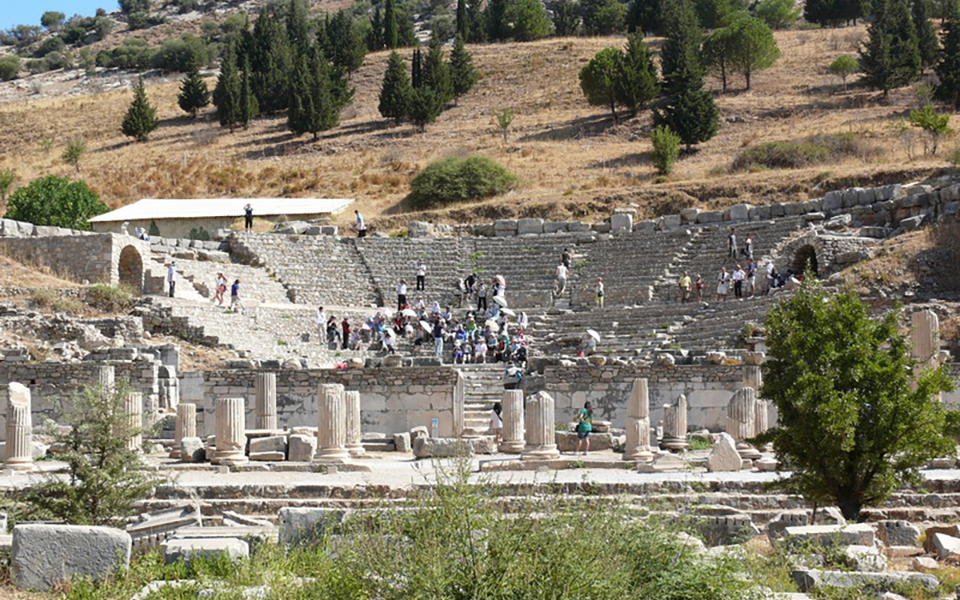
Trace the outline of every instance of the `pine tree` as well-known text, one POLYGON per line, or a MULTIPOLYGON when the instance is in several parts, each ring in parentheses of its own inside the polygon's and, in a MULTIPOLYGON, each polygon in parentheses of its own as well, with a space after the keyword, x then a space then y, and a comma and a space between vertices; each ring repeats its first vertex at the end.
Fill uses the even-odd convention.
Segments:
POLYGON ((947 0, 944 9, 945 13, 942 27, 944 32, 943 41, 943 47, 940 54, 940 60, 935 69, 939 82, 935 92, 938 98, 951 104, 955 111, 960 110, 960 2, 956 0, 947 0))
POLYGON ((467 38, 469 34, 469 26, 465 0, 457 0, 456 13, 456 34, 464 38, 467 38))
POLYGON ((384 23, 384 43, 387 49, 395 49, 400 46, 399 31, 397 19, 397 13, 395 5, 395 0, 386 0, 383 19, 384 23))
POLYGON ((291 79, 289 94, 290 105, 287 115, 288 128, 298 136, 310 131, 312 117, 315 111, 312 96, 310 92, 311 84, 311 77, 309 61, 307 56, 302 54, 297 57, 291 79))
POLYGON ((178 96, 178 103, 181 109, 190 114, 195 119, 199 110, 209 105, 210 101, 210 92, 206 83, 197 68, 192 68, 181 82, 180 92, 178 96))
MULTIPOLYGON (((665 91, 670 95, 685 89, 698 88, 702 85, 703 67, 700 54, 703 35, 691 0, 670 0, 666 5, 664 19, 667 37, 661 53, 661 67, 665 91)), ((679 133, 678 129, 670 128, 679 133)))
POLYGON ((487 41, 487 34, 486 25, 484 21, 483 0, 467 0, 466 10, 467 18, 468 33, 465 37, 466 41, 470 43, 481 43, 487 41))
POLYGON ((331 75, 335 70, 327 61, 321 50, 317 44, 305 55, 300 56, 295 69, 291 89, 291 107, 288 113, 288 126, 297 136, 310 132, 315 140, 319 138, 319 133, 337 126, 339 122, 339 115, 343 100, 342 93, 337 90, 342 84, 332 84, 331 75))
POLYGON ((141 75, 134 89, 134 98, 121 124, 121 130, 124 135, 135 138, 139 142, 147 141, 149 134, 159 126, 156 117, 156 109, 150 104, 146 94, 143 79, 141 75))
POLYGON ((244 58, 243 70, 241 78, 239 111, 238 116, 238 124, 244 128, 248 126, 249 122, 259 114, 258 101, 251 88, 249 58, 244 58))
POLYGON ((435 121, 442 111, 443 103, 437 93, 429 87, 425 86, 418 87, 412 90, 408 111, 408 117, 417 127, 420 132, 424 131, 426 125, 435 121))
POLYGON ((486 7, 483 12, 483 19, 486 24, 487 38, 492 41, 501 41, 506 39, 510 36, 507 27, 507 20, 506 13, 509 0, 488 0, 486 7))
POLYGON ((940 45, 938 37, 931 20, 929 0, 913 0, 912 15, 917 32, 917 37, 922 69, 934 66, 939 58, 940 45))
POLYGON ((663 33, 663 8, 661 0, 631 0, 628 10, 626 20, 627 29, 629 33, 638 32, 649 32, 659 35, 663 33))
POLYGON ((217 84, 213 93, 213 101, 217 109, 219 121, 222 127, 229 127, 232 132, 241 119, 241 79, 237 67, 237 44, 233 43, 228 49, 221 63, 220 72, 217 84))
POLYGON ((454 45, 450 55, 450 66, 449 66, 453 95, 456 100, 470 91, 480 76, 472 64, 472 55, 466 50, 463 37, 459 32, 456 37, 454 45))
POLYGON ((663 109, 654 112, 654 122, 656 126, 667 126, 678 135, 683 143, 689 148, 698 143, 704 142, 715 136, 719 129, 719 110, 710 92, 699 87, 685 90, 672 97, 663 109))
POLYGON ((703 43, 702 54, 705 65, 713 72, 720 76, 723 94, 727 92, 729 75, 733 72, 733 31, 729 26, 712 31, 703 43))
POLYGON ((412 60, 411 72, 412 86, 414 89, 422 87, 422 53, 420 47, 414 49, 412 60))
POLYGON ((504 15, 505 22, 504 27, 505 37, 519 42, 538 40, 550 35, 553 28, 546 10, 541 0, 510 0, 504 15))
POLYGON ((629 36, 627 44, 618 62, 617 75, 615 82, 615 92, 619 103, 629 109, 633 115, 647 106, 650 102, 656 98, 658 91, 658 80, 656 67, 652 60, 649 49, 643 40, 642 33, 638 32, 629 36))
POLYGON ((306 9, 302 0, 290 0, 286 16, 286 21, 287 37, 293 52, 296 54, 302 54, 308 51, 310 43, 309 39, 306 9))
POLYGON ((284 110, 288 107, 288 77, 292 67, 292 55, 286 32, 280 22, 271 14, 264 12, 254 25, 249 51, 251 72, 250 83, 260 109, 264 113, 273 113, 284 110))
POLYGON ((385 47, 383 33, 383 20, 381 14, 380 6, 376 6, 371 21, 367 39, 367 47, 369 51, 374 52, 381 50, 385 47))
POLYGON ((345 69, 349 72, 353 72, 362 65, 366 52, 366 48, 361 31, 355 24, 353 19, 346 10, 340 10, 326 22, 326 42, 323 46, 327 57, 333 65, 345 69))
POLYGON ((916 28, 905 0, 878 0, 873 19, 868 31, 868 40, 860 50, 860 61, 865 80, 872 86, 883 91, 885 97, 891 89, 907 85, 918 79, 921 67, 921 58, 916 35, 916 28))
POLYGON ((378 108, 381 115, 386 118, 393 119, 398 126, 405 116, 407 116, 412 89, 402 57, 396 52, 392 52, 388 60, 388 64, 380 91, 378 108))
POLYGON ((745 76, 746 90, 751 90, 751 77, 754 72, 768 68, 774 64, 781 54, 771 29, 759 18, 744 16, 737 20, 726 28, 731 30, 732 54, 733 65, 745 76))
POLYGON ((423 62, 422 75, 422 86, 433 90, 442 106, 453 100, 454 94, 449 65, 445 61, 441 41, 437 36, 433 36, 430 42, 428 53, 423 62))
POLYGON ((572 0, 556 0, 553 5, 553 23, 556 36, 561 37, 576 35, 580 26, 580 17, 577 10, 577 4, 572 0))
POLYGON ((805 0, 803 15, 806 21, 812 23, 817 23, 822 27, 826 27, 837 23, 840 19, 840 2, 843 0, 805 0))
POLYGON ((617 86, 618 68, 621 61, 621 52, 613 48, 605 48, 597 53, 580 71, 578 75, 581 89, 590 105, 605 106, 611 110, 614 121, 616 121, 618 116, 616 111, 617 97, 617 86))

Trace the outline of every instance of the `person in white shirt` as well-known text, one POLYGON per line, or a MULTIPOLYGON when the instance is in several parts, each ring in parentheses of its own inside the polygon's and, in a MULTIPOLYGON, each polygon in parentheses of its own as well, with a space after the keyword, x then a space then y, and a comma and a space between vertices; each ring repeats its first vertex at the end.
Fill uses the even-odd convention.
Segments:
POLYGON ((327 318, 327 314, 324 309, 321 305, 317 310, 316 320, 318 332, 318 339, 322 340, 325 339, 326 333, 327 318))
POLYGON ((598 277, 597 282, 595 287, 596 299, 596 305, 603 309, 604 303, 604 287, 603 283, 602 278, 598 277))
POLYGON ((766 263, 766 284, 767 284, 765 293, 769 294, 774 287, 775 277, 776 274, 775 267, 772 260, 771 260, 766 263))
POLYGON ((490 431, 495 435, 495 442, 498 446, 500 444, 503 425, 502 416, 502 405, 499 401, 494 404, 490 419, 490 431))
POLYGON ((739 264, 737 265, 732 277, 734 284, 735 297, 742 300, 743 298, 743 283, 746 278, 746 274, 739 264))
POLYGON ((397 312, 401 311, 407 304, 407 288, 404 280, 400 280, 397 287, 397 293, 398 305, 397 312))
POLYGON ((730 281, 729 276, 725 268, 721 268, 721 270, 717 280, 718 283, 717 288, 717 301, 720 302, 724 301, 729 289, 729 283, 730 281))
POLYGON ((416 272, 416 291, 425 291, 425 276, 427 272, 427 268, 422 259, 417 263, 416 272))
POLYGON ((361 213, 357 210, 355 210, 356 220, 356 227, 358 235, 358 238, 362 238, 366 237, 366 228, 364 219, 361 213))
POLYGON ((556 282, 554 296, 558 297, 562 295, 565 289, 567 281, 568 271, 567 267, 560 261, 556 269, 556 282))
POLYGON ((174 297, 177 273, 176 272, 176 263, 175 261, 168 264, 167 275, 167 279, 169 287, 169 297, 174 297))

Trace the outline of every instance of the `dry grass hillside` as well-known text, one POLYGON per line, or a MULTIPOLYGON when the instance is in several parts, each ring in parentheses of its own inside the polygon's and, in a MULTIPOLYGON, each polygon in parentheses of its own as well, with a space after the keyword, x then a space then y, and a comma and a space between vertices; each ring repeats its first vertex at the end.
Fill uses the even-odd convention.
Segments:
MULTIPOLYGON (((682 160, 668 180, 658 179, 648 158, 650 112, 614 125, 607 111, 587 105, 578 88, 577 71, 602 47, 623 45, 624 38, 567 38, 520 44, 479 45, 470 48, 483 78, 475 89, 419 135, 410 124, 392 128, 377 112, 377 98, 387 53, 371 54, 353 78, 355 102, 343 112, 340 126, 315 140, 291 136, 282 115, 258 119, 249 129, 232 133, 219 129, 212 108, 194 122, 176 107, 177 82, 168 80, 148 86, 148 94, 157 107, 161 126, 146 144, 133 143, 119 133, 119 122, 133 94, 128 89, 69 97, 31 97, 0 104, 0 168, 14 168, 23 183, 45 174, 73 175, 59 157, 68 138, 82 136, 89 145, 79 173, 113 207, 144 197, 307 196, 356 197, 359 207, 383 227, 400 225, 410 218, 403 205, 410 178, 428 162, 451 155, 482 154, 491 156, 522 177, 521 187, 506 196, 423 216, 440 220, 476 220, 521 215, 589 218, 607 213, 611 207, 634 202, 649 213, 674 210, 681 205, 719 206, 744 201, 757 203, 805 198, 830 187, 922 178, 947 166, 944 148, 938 157, 923 157, 916 132, 903 133, 894 126, 921 103, 916 88, 893 91, 887 99, 858 85, 843 86, 825 67, 841 53, 854 54, 865 28, 852 28, 777 32, 783 58, 771 69, 755 76, 753 90, 743 91, 741 77, 734 77, 731 92, 717 96, 723 118, 719 135, 682 160), (830 132, 858 134, 861 148, 845 159, 799 169, 731 172, 734 156, 750 145, 830 132), (517 113, 506 145, 494 125, 494 113, 507 106, 517 113)), ((657 53, 662 40, 650 40, 657 53)))

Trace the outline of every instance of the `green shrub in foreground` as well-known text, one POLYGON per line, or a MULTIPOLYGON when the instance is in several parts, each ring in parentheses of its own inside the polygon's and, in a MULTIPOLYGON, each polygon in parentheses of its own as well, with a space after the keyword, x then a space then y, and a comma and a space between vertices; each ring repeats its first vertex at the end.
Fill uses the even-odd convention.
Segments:
POLYGON ((5 214, 5 218, 41 225, 86 230, 91 228, 89 218, 105 213, 110 209, 99 198, 97 193, 89 189, 83 181, 72 182, 67 179, 54 176, 46 176, 16 190, 10 197, 5 214))
POLYGON ((679 155, 680 137, 676 134, 667 126, 659 126, 651 133, 651 141, 653 145, 653 149, 651 153, 651 159, 659 174, 666 175, 670 173, 676 160, 679 155))
POLYGON ((452 203, 480 199, 504 193, 517 184, 518 178, 490 158, 479 156, 465 158, 447 158, 430 164, 412 179, 411 192, 408 198, 413 209, 428 209, 452 203))

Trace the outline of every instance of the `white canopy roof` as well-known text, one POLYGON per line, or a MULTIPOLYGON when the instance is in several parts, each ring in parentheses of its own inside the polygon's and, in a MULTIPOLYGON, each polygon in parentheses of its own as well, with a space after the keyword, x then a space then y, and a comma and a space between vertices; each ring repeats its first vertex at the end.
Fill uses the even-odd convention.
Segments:
POLYGON ((304 198, 231 198, 227 199, 144 199, 110 212, 91 218, 90 222, 114 222, 171 219, 195 219, 225 217, 243 217, 244 208, 248 203, 252 206, 255 216, 334 214, 339 213, 355 201, 351 199, 304 198))

